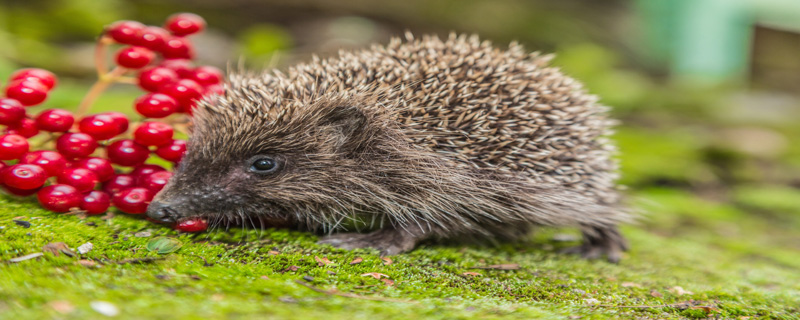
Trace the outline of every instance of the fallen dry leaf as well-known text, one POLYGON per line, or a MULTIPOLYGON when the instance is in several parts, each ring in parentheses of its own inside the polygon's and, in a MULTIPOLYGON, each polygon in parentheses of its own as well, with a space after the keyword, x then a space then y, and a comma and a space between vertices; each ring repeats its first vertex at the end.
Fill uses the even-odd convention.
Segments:
POLYGON ((72 312, 75 308, 69 301, 59 300, 54 300, 56 301, 51 301, 46 304, 55 311, 62 314, 67 314, 72 312))
POLYGON ((98 265, 93 261, 84 259, 80 259, 82 260, 78 260, 77 263, 83 266, 88 267, 94 267, 98 265))
POLYGON ((361 263, 363 260, 363 258, 359 257, 357 257, 353 259, 349 264, 351 265, 355 265, 361 263))
POLYGON ((481 276, 483 275, 477 272, 465 272, 463 273, 462 274, 462 275, 467 276, 481 276))
POLYGON ((321 258, 317 256, 314 257, 315 260, 318 264, 318 266, 327 266, 333 264, 333 262, 332 262, 326 257, 321 258))
POLYGON ((269 277, 265 275, 262 275, 260 278, 264 280, 269 280, 269 277))
POLYGON ((268 255, 278 255, 279 253, 278 251, 270 250, 269 252, 268 250, 268 255))
POLYGON ((284 271, 293 271, 293 272, 298 270, 300 268, 297 266, 293 266, 295 265, 291 266, 285 269, 284 271))
POLYGON ((694 294, 693 292, 689 291, 686 290, 679 286, 674 286, 669 289, 670 292, 679 296, 687 294, 694 294))
POLYGON ((374 273, 365 273, 360 276, 370 276, 375 278, 376 279, 380 279, 384 277, 387 278, 389 278, 389 276, 381 273, 372 272, 374 273))
POLYGON ((472 269, 486 269, 507 270, 516 270, 520 268, 518 264, 497 264, 499 265, 480 266, 476 267, 472 267, 472 269))
POLYGON ((382 257, 381 260, 382 260, 384 265, 391 265, 393 263, 392 259, 391 259, 387 257, 382 257))
POLYGON ((75 252, 71 251, 65 243, 61 242, 52 242, 54 243, 49 243, 42 248, 43 251, 51 253, 56 256, 59 256, 61 252, 70 257, 73 257, 77 255, 75 252))
POLYGON ((663 296, 660 292, 656 290, 652 290, 650 293, 651 296, 655 297, 659 297, 659 298, 663 296))
POLYGON ((720 310, 713 306, 695 306, 690 309, 700 309, 704 311, 704 312, 708 314, 720 310))
POLYGON ((134 234, 135 237, 148 237, 152 236, 152 233, 149 231, 142 231, 134 234))
POLYGON ((593 298, 588 298, 590 299, 583 299, 586 304, 589 305, 596 305, 600 303, 601 302, 597 299, 593 298))
POLYGON ((87 211, 83 210, 80 209, 76 207, 71 207, 73 208, 69 208, 69 212, 65 213, 68 215, 74 215, 80 219, 82 220, 87 218, 88 216, 87 211))
POLYGON ((7 261, 14 263, 32 259, 37 258, 43 256, 43 253, 39 252, 35 253, 33 253, 15 258, 10 259, 7 261))
POLYGON ((641 285, 633 282, 624 282, 620 285, 623 287, 641 287, 641 285))
POLYGON ((216 293, 218 294, 214 294, 211 296, 211 300, 216 301, 218 302, 223 300, 224 299, 224 295, 220 294, 216 293))
POLYGON ((392 286, 396 283, 392 280, 387 278, 382 278, 384 279, 379 279, 387 286, 392 286))

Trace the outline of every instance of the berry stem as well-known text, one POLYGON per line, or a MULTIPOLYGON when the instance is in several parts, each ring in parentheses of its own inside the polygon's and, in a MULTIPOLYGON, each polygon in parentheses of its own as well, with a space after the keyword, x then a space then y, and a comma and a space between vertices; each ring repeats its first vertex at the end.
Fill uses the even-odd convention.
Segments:
POLYGON ((136 85, 140 82, 139 81, 137 78, 131 77, 126 77, 122 76, 124 77, 119 77, 113 82, 128 84, 136 85))
POLYGON ((52 133, 48 132, 45 132, 45 136, 43 140, 38 143, 35 147, 35 149, 43 149, 43 147, 54 140, 56 136, 52 133))
POLYGON ((117 67, 109 72, 101 75, 84 97, 80 104, 76 113, 76 117, 80 118, 84 116, 90 109, 95 100, 113 83, 127 71, 127 68, 117 67))
POLYGON ((106 65, 106 50, 108 45, 113 43, 113 39, 107 36, 103 35, 97 40, 95 50, 94 61, 96 70, 98 74, 98 78, 102 78, 106 74, 108 73, 108 68, 106 65))

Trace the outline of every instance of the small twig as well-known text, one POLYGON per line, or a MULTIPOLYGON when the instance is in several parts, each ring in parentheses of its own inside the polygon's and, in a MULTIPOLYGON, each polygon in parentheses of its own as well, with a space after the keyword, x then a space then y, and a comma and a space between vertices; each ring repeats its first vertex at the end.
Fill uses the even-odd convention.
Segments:
POLYGON ((104 264, 114 263, 122 265, 123 264, 140 264, 151 263, 160 260, 165 259, 161 257, 145 257, 143 258, 133 258, 120 260, 102 259, 92 259, 104 264))
POLYGON ((482 269, 503 270, 517 270, 520 268, 518 264, 496 264, 498 265, 480 266, 475 266, 468 268, 471 269, 482 269))
POLYGON ((302 280, 297 279, 295 282, 312 290, 321 293, 328 295, 334 295, 338 296, 368 300, 378 301, 393 302, 412 303, 416 303, 416 301, 403 300, 387 298, 370 296, 366 296, 348 293, 339 291, 334 289, 330 290, 326 290, 312 285, 302 280))
POLYGON ((637 308, 641 309, 658 308, 672 307, 679 308, 695 308, 700 309, 713 308, 717 308, 712 305, 693 305, 689 303, 675 303, 677 304, 657 305, 651 305, 629 306, 607 305, 593 305, 593 307, 605 307, 628 308, 637 308))

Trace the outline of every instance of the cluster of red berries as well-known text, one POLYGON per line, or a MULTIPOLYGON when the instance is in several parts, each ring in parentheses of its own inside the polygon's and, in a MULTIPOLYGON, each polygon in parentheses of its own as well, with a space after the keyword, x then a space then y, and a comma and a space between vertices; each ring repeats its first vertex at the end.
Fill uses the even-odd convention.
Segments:
MULTIPOLYGON (((0 186, 10 194, 20 196, 36 195, 41 206, 56 213, 80 210, 90 215, 104 213, 113 205, 120 211, 131 214, 143 214, 156 193, 160 192, 173 173, 159 165, 145 163, 152 154, 173 163, 179 162, 186 149, 186 140, 174 139, 175 128, 170 122, 189 115, 195 102, 208 94, 223 94, 221 70, 208 66, 193 67, 194 48, 187 36, 202 31, 206 22, 195 14, 181 13, 169 16, 164 27, 146 26, 136 21, 118 21, 109 26, 98 42, 98 49, 114 43, 125 45, 116 54, 117 69, 104 73, 104 66, 97 65, 102 77, 95 86, 104 87, 128 74, 135 74, 137 85, 147 93, 135 100, 134 108, 145 120, 131 124, 128 116, 119 112, 106 112, 81 116, 88 106, 83 103, 76 114, 60 109, 47 109, 34 116, 27 113, 26 108, 42 104, 58 82, 54 74, 42 69, 22 69, 12 74, 5 89, 5 97, 0 96, 0 125, 5 126, 0 138, 0 186), (39 150, 31 150, 31 138, 40 140, 39 150)), ((206 221, 195 219, 182 221, 175 226, 177 230, 193 232, 206 230, 206 221)), ((97 97, 86 97, 89 104, 97 97)))

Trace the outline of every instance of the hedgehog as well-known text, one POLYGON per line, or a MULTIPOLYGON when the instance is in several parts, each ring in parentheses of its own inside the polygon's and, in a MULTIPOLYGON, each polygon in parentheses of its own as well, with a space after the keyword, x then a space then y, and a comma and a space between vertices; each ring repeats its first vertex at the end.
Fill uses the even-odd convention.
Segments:
POLYGON ((425 240, 489 239, 494 242, 518 240, 536 226, 578 227, 582 233, 583 243, 566 251, 588 258, 606 257, 615 263, 629 246, 617 227, 631 218, 621 200, 614 146, 609 137, 615 121, 608 116, 609 107, 603 106, 576 81, 548 64, 553 56, 527 52, 516 42, 501 50, 475 36, 450 34, 445 40, 436 36, 415 37, 408 32, 403 39, 395 38, 386 44, 353 51, 340 51, 337 56, 297 65, 285 71, 232 72, 223 94, 207 97, 195 105, 187 151, 167 186, 153 198, 146 215, 163 223, 202 218, 214 226, 236 221, 270 221, 324 234, 319 243, 345 249, 372 248, 387 256, 407 252, 425 240))

